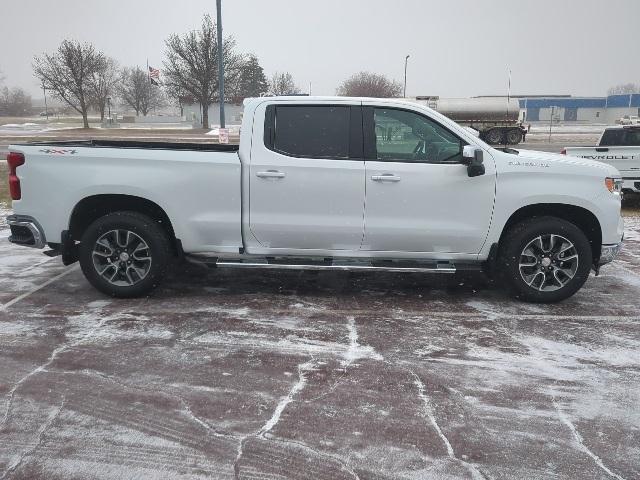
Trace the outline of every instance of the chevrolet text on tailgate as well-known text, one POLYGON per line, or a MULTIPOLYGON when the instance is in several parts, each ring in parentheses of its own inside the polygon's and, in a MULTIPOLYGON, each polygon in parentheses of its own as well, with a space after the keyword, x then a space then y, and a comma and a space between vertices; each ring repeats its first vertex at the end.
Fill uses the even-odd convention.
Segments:
POLYGON ((620 212, 620 175, 614 167, 596 161, 537 152, 494 149, 454 122, 424 106, 397 100, 316 97, 273 97, 246 101, 239 146, 99 141, 12 145, 8 156, 10 185, 14 214, 8 217, 12 243, 39 248, 50 247, 49 255, 60 254, 65 265, 78 260, 87 279, 96 289, 119 298, 145 295, 160 282, 174 257, 187 256, 219 267, 452 273, 464 269, 481 269, 498 278, 516 296, 526 301, 551 302, 562 300, 579 290, 593 270, 614 259, 622 242, 623 224, 620 212))

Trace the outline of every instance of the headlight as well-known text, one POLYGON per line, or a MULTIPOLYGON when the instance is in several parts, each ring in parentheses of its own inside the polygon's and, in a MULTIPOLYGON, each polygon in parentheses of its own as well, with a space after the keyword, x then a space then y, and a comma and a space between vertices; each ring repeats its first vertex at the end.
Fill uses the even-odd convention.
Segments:
POLYGON ((614 178, 608 177, 606 178, 605 179, 605 185, 607 189, 611 192, 615 194, 621 194, 622 190, 623 180, 620 178, 614 178))

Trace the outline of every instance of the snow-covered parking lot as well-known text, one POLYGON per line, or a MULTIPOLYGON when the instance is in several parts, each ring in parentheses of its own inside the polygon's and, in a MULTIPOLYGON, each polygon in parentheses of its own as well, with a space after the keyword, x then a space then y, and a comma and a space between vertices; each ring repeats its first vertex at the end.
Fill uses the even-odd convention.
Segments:
POLYGON ((268 273, 261 271, 185 271, 173 276, 152 298, 127 301, 106 298, 87 285, 77 266, 66 267, 36 251, 10 246, 5 225, 0 230, 0 479, 175 479, 179 478, 328 479, 638 479, 640 470, 640 217, 629 217, 625 249, 618 260, 572 298, 559 305, 531 305, 513 301, 480 278, 450 278, 406 274, 268 273))

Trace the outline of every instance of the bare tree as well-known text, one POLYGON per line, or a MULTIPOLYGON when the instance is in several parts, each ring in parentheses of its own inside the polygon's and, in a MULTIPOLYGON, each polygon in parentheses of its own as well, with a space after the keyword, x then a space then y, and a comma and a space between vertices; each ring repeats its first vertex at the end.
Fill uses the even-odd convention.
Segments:
POLYGON ((402 92, 402 85, 397 81, 388 79, 384 76, 379 74, 368 72, 359 72, 343 82, 338 88, 336 93, 341 96, 371 97, 378 98, 387 98, 400 97, 402 92))
POLYGON ((96 50, 91 44, 78 42, 71 40, 64 40, 60 45, 55 53, 35 57, 33 65, 35 75, 45 88, 51 91, 53 96, 64 102, 82 115, 84 128, 89 128, 88 119, 88 110, 92 89, 92 79, 104 65, 105 59, 104 54, 96 50))
POLYGON ((166 99, 160 87, 151 84, 148 73, 138 67, 133 68, 126 68, 123 70, 121 80, 118 91, 120 98, 125 105, 135 110, 136 114, 145 116, 152 110, 166 105, 166 99))
POLYGON ((172 35, 166 42, 166 59, 164 63, 165 88, 173 98, 192 97, 200 104, 203 113, 202 120, 203 128, 209 128, 208 110, 210 105, 218 100, 219 94, 218 69, 218 59, 221 49, 225 74, 225 84, 229 84, 230 91, 234 89, 233 85, 238 79, 242 56, 235 53, 235 42, 232 37, 226 37, 221 48, 217 42, 216 26, 209 16, 205 15, 200 30, 191 32, 182 36, 172 35))
POLYGON ((31 114, 32 104, 31 96, 26 93, 22 88, 14 88, 10 89, 7 87, 2 87, 0 90, 0 116, 23 116, 31 114))
POLYGON ((613 87, 609 88, 608 95, 625 94, 631 94, 640 93, 640 84, 627 83, 625 84, 620 84, 613 87))
POLYGON ((104 57, 97 71, 92 74, 90 80, 89 105, 99 112, 101 121, 104 120, 108 99, 115 95, 119 72, 116 60, 109 57, 104 57))
POLYGON ((268 94, 274 96, 282 96, 299 94, 302 91, 297 87, 291 74, 287 72, 281 72, 283 73, 275 72, 269 82, 269 87, 268 94))

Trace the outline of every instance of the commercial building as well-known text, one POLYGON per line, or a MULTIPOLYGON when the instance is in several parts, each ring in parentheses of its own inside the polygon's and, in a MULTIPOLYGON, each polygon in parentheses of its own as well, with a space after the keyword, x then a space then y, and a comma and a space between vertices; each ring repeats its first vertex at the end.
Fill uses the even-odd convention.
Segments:
POLYGON ((605 97, 573 97, 568 95, 544 96, 517 96, 520 104, 520 108, 524 115, 525 121, 529 122, 544 121, 548 122, 553 115, 553 121, 560 122, 593 123, 612 124, 624 115, 640 115, 640 94, 626 94, 622 95, 612 95, 605 97))

